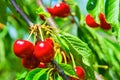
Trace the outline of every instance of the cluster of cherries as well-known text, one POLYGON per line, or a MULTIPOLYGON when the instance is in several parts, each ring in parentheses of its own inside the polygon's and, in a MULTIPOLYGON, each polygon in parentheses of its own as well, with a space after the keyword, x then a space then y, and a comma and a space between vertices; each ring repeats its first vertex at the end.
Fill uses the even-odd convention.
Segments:
MULTIPOLYGON (((46 38, 44 41, 40 41, 36 42, 35 46, 30 42, 26 40, 20 40, 20 39, 15 41, 14 46, 13 45, 14 52, 16 56, 22 59, 21 62, 22 60, 22 65, 26 68, 30 70, 36 68, 43 68, 45 67, 45 63, 51 62, 53 59, 55 54, 54 50, 54 46, 53 42, 50 38, 46 38)), ((74 68, 77 75, 80 79, 84 79, 85 72, 83 68, 79 66, 78 66, 74 67, 74 68)), ((78 80, 78 79, 71 77, 70 80, 78 80)))
MULTIPOLYGON (((57 4, 52 8, 47 8, 48 11, 54 19, 55 16, 63 18, 68 16, 70 13, 70 9, 68 4, 62 2, 57 4)), ((45 20, 44 16, 40 14, 41 15, 39 15, 42 20, 45 20)))
POLYGON ((111 29, 111 25, 107 22, 104 14, 102 13, 101 12, 99 16, 100 24, 99 24, 94 20, 93 15, 92 17, 89 13, 86 17, 86 24, 92 28, 96 28, 100 26, 100 28, 102 28, 104 30, 110 30, 111 29))
POLYGON ((29 69, 33 69, 37 67, 45 67, 45 64, 43 63, 47 63, 52 61, 54 57, 54 47, 53 42, 50 38, 46 38, 44 41, 40 41, 36 42, 35 46, 30 42, 26 40, 16 40, 13 47, 15 55, 21 58, 22 60, 22 64, 25 68, 29 69))

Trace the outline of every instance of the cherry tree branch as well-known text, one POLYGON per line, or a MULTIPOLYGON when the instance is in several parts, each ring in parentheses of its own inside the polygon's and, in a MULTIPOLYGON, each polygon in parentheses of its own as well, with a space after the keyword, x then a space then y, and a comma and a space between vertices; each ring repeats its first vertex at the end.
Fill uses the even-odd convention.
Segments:
POLYGON ((61 68, 56 62, 57 61, 52 61, 52 63, 56 68, 59 72, 61 76, 62 76, 64 80, 70 80, 69 76, 67 76, 61 68))
POLYGON ((10 0, 10 1, 16 10, 18 13, 19 11, 19 13, 24 19, 30 27, 34 25, 33 24, 24 13, 19 7, 16 3, 15 0, 10 0))
MULTIPOLYGON (((48 24, 55 28, 59 27, 55 24, 55 23, 52 17, 48 18, 48 24)), ((42 7, 45 12, 48 12, 42 1, 43 0, 36 0, 38 5, 42 7)))

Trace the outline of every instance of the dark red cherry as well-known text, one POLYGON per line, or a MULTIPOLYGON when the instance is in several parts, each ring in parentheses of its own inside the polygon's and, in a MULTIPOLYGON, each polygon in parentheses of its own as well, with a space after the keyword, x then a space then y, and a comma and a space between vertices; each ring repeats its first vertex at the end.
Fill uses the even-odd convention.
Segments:
POLYGON ((90 27, 95 28, 99 26, 98 22, 97 24, 93 17, 89 14, 86 16, 86 24, 90 27))
POLYGON ((51 62, 53 60, 54 56, 54 48, 52 44, 51 40, 44 39, 46 40, 44 41, 37 42, 36 46, 35 47, 34 54, 37 58, 39 60, 42 62, 47 63, 47 62, 51 62))
POLYGON ((101 12, 99 16, 100 22, 100 27, 105 30, 107 30, 111 29, 111 25, 108 23, 107 22, 104 14, 102 13, 101 12))
POLYGON ((66 4, 62 2, 63 3, 59 3, 57 4, 53 7, 54 11, 54 15, 60 17, 66 17, 70 14, 70 10, 69 5, 66 4))
POLYGON ((30 70, 35 68, 38 67, 39 63, 40 63, 38 59, 33 55, 25 58, 22 58, 22 65, 26 68, 30 70))
POLYGON ((14 44, 13 48, 15 55, 22 58, 27 57, 32 55, 34 51, 34 45, 30 42, 26 40, 16 40, 14 44))

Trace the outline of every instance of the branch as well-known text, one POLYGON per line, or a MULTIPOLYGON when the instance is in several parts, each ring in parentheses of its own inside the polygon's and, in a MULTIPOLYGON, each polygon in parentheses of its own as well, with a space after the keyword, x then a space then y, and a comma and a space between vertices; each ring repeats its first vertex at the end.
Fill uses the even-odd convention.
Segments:
MULTIPOLYGON (((51 26, 55 28, 59 27, 55 24, 55 23, 52 17, 50 17, 49 19, 48 17, 48 22, 50 25, 51 26)), ((42 0, 36 0, 38 5, 42 7, 45 12, 48 12, 46 8, 42 2, 42 0)))
POLYGON ((52 61, 52 63, 56 68, 59 72, 61 76, 62 76, 64 80, 70 80, 69 76, 67 76, 64 72, 56 62, 57 61, 52 61))
POLYGON ((15 2, 15 0, 10 0, 10 1, 16 10, 16 11, 20 13, 21 17, 22 16, 29 26, 33 26, 33 24, 24 13, 18 6, 15 2))

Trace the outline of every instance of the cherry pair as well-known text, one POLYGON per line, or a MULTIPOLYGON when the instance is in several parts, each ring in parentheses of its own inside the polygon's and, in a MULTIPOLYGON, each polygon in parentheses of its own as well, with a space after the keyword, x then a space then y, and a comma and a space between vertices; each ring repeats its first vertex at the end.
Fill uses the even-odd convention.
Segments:
MULTIPOLYGON (((66 17, 70 14, 70 10, 69 5, 66 4, 62 2, 57 4, 52 8, 47 8, 48 11, 51 15, 53 17, 57 16, 58 17, 62 17, 62 18, 66 17)), ((40 15, 40 18, 43 20, 45 20, 44 16, 40 15)))
POLYGON ((14 44, 13 48, 15 55, 21 58, 22 58, 22 62, 23 66, 27 68, 32 69, 38 66, 39 66, 40 62, 42 62, 47 63, 52 61, 54 57, 54 48, 53 41, 51 39, 47 38, 43 41, 38 41, 35 46, 30 42, 26 40, 16 40, 14 44))
POLYGON ((111 25, 108 23, 107 22, 104 14, 102 13, 100 13, 99 17, 100 23, 99 25, 89 13, 86 17, 86 24, 91 27, 94 28, 96 28, 100 26, 102 29, 107 30, 111 29, 111 25))

